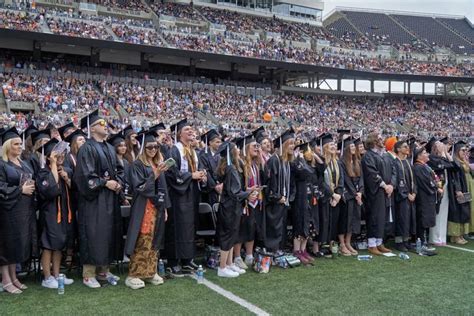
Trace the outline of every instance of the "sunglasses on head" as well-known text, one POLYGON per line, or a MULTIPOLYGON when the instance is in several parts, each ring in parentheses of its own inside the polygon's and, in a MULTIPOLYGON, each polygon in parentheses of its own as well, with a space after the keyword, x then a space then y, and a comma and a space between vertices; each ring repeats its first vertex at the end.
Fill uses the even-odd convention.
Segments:
POLYGON ((159 145, 148 145, 150 146, 146 146, 144 147, 148 150, 157 150, 159 149, 159 145))

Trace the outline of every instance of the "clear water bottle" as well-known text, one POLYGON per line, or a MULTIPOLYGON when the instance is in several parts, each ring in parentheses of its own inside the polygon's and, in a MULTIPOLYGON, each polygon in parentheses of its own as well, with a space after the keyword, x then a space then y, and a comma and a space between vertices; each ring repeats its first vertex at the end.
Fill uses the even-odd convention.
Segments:
POLYGON ((116 286, 118 282, 117 281, 117 280, 113 275, 109 275, 107 278, 107 282, 111 285, 116 286))
POLYGON ((399 254, 399 258, 403 260, 409 260, 410 258, 408 254, 404 252, 400 252, 399 254))
POLYGON ((63 274, 59 274, 57 281, 58 283, 58 293, 59 295, 63 295, 65 292, 65 275, 63 274))
POLYGON ((369 261, 374 257, 371 255, 358 255, 357 258, 358 261, 369 261))
POLYGON ((339 248, 337 243, 334 243, 331 248, 332 255, 333 257, 331 258, 336 258, 337 254, 338 256, 339 248))
POLYGON ((160 276, 165 276, 165 267, 164 263, 162 259, 159 260, 158 268, 158 272, 160 276))
POLYGON ((416 253, 421 254, 422 252, 422 243, 420 238, 417 238, 416 243, 416 253))
POLYGON ((199 265, 197 272, 197 282, 198 284, 202 284, 204 280, 204 271, 202 265, 199 265))

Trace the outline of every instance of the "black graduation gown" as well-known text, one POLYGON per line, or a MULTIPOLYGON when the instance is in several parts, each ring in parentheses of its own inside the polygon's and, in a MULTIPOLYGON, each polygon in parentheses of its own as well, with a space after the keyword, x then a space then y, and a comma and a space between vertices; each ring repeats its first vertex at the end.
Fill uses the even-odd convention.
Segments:
POLYGON ((291 212, 292 216, 293 235, 294 239, 300 237, 304 238, 308 237, 310 233, 310 227, 312 216, 310 206, 310 201, 307 196, 311 194, 311 185, 310 181, 314 169, 311 169, 303 158, 297 157, 291 164, 291 171, 294 177, 295 189, 295 198, 292 204, 291 212))
MULTIPOLYGON (((239 235, 238 242, 242 243, 247 242, 253 241, 257 238, 259 240, 264 240, 261 238, 259 238, 261 227, 259 227, 260 221, 258 220, 262 218, 263 204, 263 192, 260 197, 261 199, 255 207, 254 207, 248 203, 245 203, 245 214, 242 214, 241 219, 239 231, 239 235)), ((257 175, 258 179, 254 185, 258 185, 260 186, 263 184, 264 174, 263 170, 260 168, 257 175)), ((243 185, 246 179, 242 179, 243 185)), ((243 190, 247 187, 244 185, 243 190)), ((248 182, 246 186, 249 186, 248 182)))
POLYGON ((21 193, 20 181, 23 174, 33 174, 29 166, 22 162, 20 167, 10 162, 5 162, 0 159, 0 265, 22 263, 28 260, 32 253, 33 234, 35 233, 36 217, 34 203, 34 196, 28 196, 21 193))
POLYGON ((385 229, 387 196, 384 190, 380 185, 384 180, 384 171, 385 165, 381 155, 372 150, 368 150, 363 157, 361 162, 364 185, 366 212, 367 219, 366 220, 368 238, 383 238, 385 229))
POLYGON ((423 229, 436 226, 436 213, 437 191, 436 179, 434 173, 429 166, 417 162, 414 167, 414 173, 417 189, 417 194, 415 202, 416 203, 417 225, 423 229))
MULTIPOLYGON (((314 234, 318 235, 317 241, 321 242, 321 222, 324 222, 324 219, 321 213, 323 209, 328 209, 328 205, 331 195, 331 191, 329 186, 325 183, 324 178, 324 172, 326 168, 324 163, 321 164, 317 163, 316 166, 309 166, 311 173, 309 179, 309 183, 310 191, 308 197, 309 204, 311 212, 311 220, 314 234)), ((323 241, 327 243, 327 235, 323 241)), ((327 232, 330 230, 328 228, 324 230, 327 232)), ((325 224, 329 225, 328 220, 325 224)))
POLYGON ((226 251, 230 250, 238 241, 240 221, 243 211, 243 201, 248 198, 249 193, 245 191, 245 188, 243 184, 242 177, 233 165, 231 165, 226 167, 224 177, 219 180, 224 184, 221 199, 219 205, 219 210, 217 214, 217 234, 221 250, 226 251))
POLYGON ((394 195, 395 207, 393 207, 395 219, 395 236, 408 237, 414 232, 413 230, 416 226, 414 225, 416 216, 414 204, 408 200, 408 196, 411 192, 416 194, 416 189, 414 185, 414 180, 410 171, 412 168, 408 161, 406 160, 395 159, 396 182, 394 184, 394 195))
POLYGON ((460 163, 455 160, 453 164, 454 168, 448 170, 448 190, 449 204, 448 221, 455 223, 468 223, 470 219, 470 202, 462 204, 458 204, 456 197, 456 192, 460 191, 464 193, 468 192, 468 186, 466 177, 465 172, 460 163))
POLYGON ((344 208, 344 216, 340 220, 342 229, 346 229, 346 233, 360 234, 361 230, 361 206, 357 204, 356 197, 357 193, 362 193, 364 186, 363 180, 363 176, 355 177, 350 177, 347 170, 347 167, 344 161, 341 161, 341 165, 344 175, 344 188, 343 201, 341 207, 344 208))
POLYGON ((118 194, 105 187, 107 179, 118 181, 123 186, 123 171, 116 158, 115 149, 106 142, 100 143, 90 138, 80 149, 78 153, 76 169, 74 173, 74 181, 78 190, 78 224, 81 259, 82 264, 86 264, 98 266, 105 266, 116 260, 121 260, 123 256, 123 241, 122 220, 118 194))
POLYGON ((385 235, 395 235, 395 198, 396 190, 398 179, 398 175, 396 169, 396 164, 397 158, 390 153, 389 152, 385 152, 382 157, 384 162, 384 166, 383 179, 385 183, 393 186, 394 190, 390 197, 386 196, 386 212, 385 235))
MULTIPOLYGON (((443 157, 432 155, 430 155, 429 160, 427 164, 435 173, 438 177, 444 188, 448 175, 448 170, 452 170, 456 168, 455 163, 443 157)), ((438 194, 437 197, 436 211, 438 215, 442 199, 443 196, 438 194)), ((445 191, 444 194, 448 194, 448 190, 445 191)))
MULTIPOLYGON (((265 247, 274 250, 282 249, 283 244, 286 239, 286 222, 287 212, 290 207, 289 204, 294 198, 294 188, 293 175, 289 171, 289 177, 290 187, 285 189, 283 183, 283 163, 277 155, 274 155, 269 158, 265 167, 265 174, 267 187, 265 191, 265 209, 264 213, 265 237, 264 243, 265 247), (286 195, 288 204, 280 204, 279 200, 286 195)), ((288 170, 290 170, 289 163, 288 165, 288 170)))
POLYGON ((194 242, 195 234, 195 221, 199 206, 199 189, 198 182, 192 179, 191 169, 187 172, 181 172, 181 158, 179 150, 175 145, 170 149, 170 157, 176 161, 176 165, 170 168, 166 173, 166 181, 168 185, 168 191, 171 202, 171 206, 168 210, 168 221, 166 222, 165 237, 165 254, 168 259, 190 259, 194 258, 195 252, 194 242))
MULTIPOLYGON (((49 165, 40 170, 37 176, 36 184, 39 202, 40 218, 39 224, 40 230, 40 244, 42 248, 60 251, 65 249, 71 237, 68 233, 72 232, 71 225, 72 225, 73 213, 70 203, 70 191, 63 179, 59 175, 59 183, 57 183, 49 167, 49 165), (58 224, 58 206, 60 207, 59 212, 60 219, 58 224)), ((68 174, 71 179, 72 171, 65 167, 64 169, 68 174)))
MULTIPOLYGON (((78 206, 78 192, 77 187, 74 181, 71 181, 71 188, 69 188, 70 196, 70 204, 73 214, 72 225, 68 225, 68 249, 75 249, 77 245, 76 241, 78 234, 77 214, 78 206)), ((66 155, 64 162, 64 167, 70 170, 71 174, 69 179, 74 179, 74 174, 77 162, 77 158, 71 152, 66 155)))
MULTIPOLYGON (((338 182, 336 184, 336 174, 333 169, 331 172, 329 165, 326 168, 325 173, 332 172, 332 177, 333 181, 334 189, 330 194, 330 198, 333 193, 339 194, 341 195, 341 199, 338 204, 333 208, 330 204, 330 199, 327 205, 328 209, 327 215, 329 216, 327 221, 329 222, 328 241, 338 240, 338 234, 344 234, 345 228, 341 226, 340 218, 341 214, 341 210, 344 211, 342 206, 343 202, 344 179, 344 175, 342 169, 340 161, 337 161, 337 165, 334 167, 338 168, 339 178, 338 182)), ((330 188, 332 187, 330 183, 326 183, 330 188)), ((322 230, 322 235, 326 234, 322 230)), ((346 216, 343 213, 342 216, 346 216)))
POLYGON ((208 152, 202 151, 199 156, 199 160, 200 164, 205 171, 206 169, 207 175, 207 183, 203 188, 201 198, 202 198, 202 202, 210 204, 212 206, 218 202, 219 194, 215 190, 216 185, 219 184, 218 178, 216 173, 218 164, 220 159, 220 155, 213 155, 209 150, 208 152))
POLYGON ((165 174, 163 172, 156 180, 152 167, 144 165, 142 161, 137 160, 131 165, 130 172, 130 185, 133 189, 133 197, 131 206, 130 221, 128 228, 127 237, 125 247, 125 254, 131 256, 134 252, 137 240, 139 236, 142 223, 145 212, 147 201, 151 200, 156 209, 156 218, 153 242, 153 248, 157 251, 162 247, 165 229, 165 209, 171 206, 169 198, 167 187, 165 174))

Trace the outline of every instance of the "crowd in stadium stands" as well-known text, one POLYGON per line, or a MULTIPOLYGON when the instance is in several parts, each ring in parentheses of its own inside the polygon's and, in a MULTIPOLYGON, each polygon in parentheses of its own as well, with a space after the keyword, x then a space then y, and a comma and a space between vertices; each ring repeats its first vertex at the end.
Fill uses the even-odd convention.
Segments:
POLYGON ((113 25, 112 29, 116 36, 125 42, 135 44, 139 44, 159 46, 163 46, 163 42, 157 32, 153 29, 136 28, 123 25, 113 25))
POLYGON ((13 29, 17 30, 30 31, 40 31, 39 22, 37 18, 27 13, 20 13, 9 11, 0 11, 0 28, 13 29))
MULTIPOLYGON (((229 11, 206 8, 198 8, 207 19, 230 26, 227 32, 212 36, 195 27, 190 26, 168 27, 161 23, 160 27, 163 37, 167 43, 163 43, 157 31, 132 28, 129 26, 153 27, 152 21, 103 17, 90 17, 84 20, 70 19, 84 16, 70 11, 37 9, 38 17, 21 12, 0 11, 1 20, 0 27, 36 31, 40 31, 39 23, 44 19, 53 33, 57 34, 108 40, 113 40, 112 30, 119 39, 129 43, 163 46, 167 45, 181 49, 275 60, 297 63, 312 64, 349 69, 391 73, 399 73, 453 76, 470 76, 472 72, 472 65, 468 63, 458 64, 448 61, 431 61, 427 62, 414 60, 409 53, 400 60, 387 59, 370 57, 345 51, 338 51, 337 46, 343 47, 350 46, 358 48, 371 49, 367 37, 344 28, 345 34, 333 29, 339 21, 347 21, 341 18, 327 28, 336 35, 337 39, 324 29, 305 24, 293 24, 279 20, 247 15, 240 19, 236 18, 236 14, 229 11), (306 35, 301 34, 305 34, 330 41, 335 45, 330 49, 324 49, 322 53, 309 48, 297 47, 291 43, 291 39, 296 40, 306 39, 306 35), (285 41, 277 39, 254 41, 245 35, 246 32, 256 28, 261 28, 281 33, 285 41), (222 14, 221 20, 216 19, 222 14), (89 23, 88 19, 96 21, 89 23), (237 33, 239 29, 244 30, 237 33)), ((197 11, 190 6, 168 3, 164 4, 153 4, 154 8, 165 14, 193 19, 199 19, 197 11)), ((404 51, 410 52, 422 44, 412 43, 410 44, 395 44, 404 51)), ((381 37, 377 39, 380 43, 388 39, 388 35, 373 32, 367 35, 381 37)))
POLYGON ((211 91, 203 89, 191 90, 175 90, 163 87, 142 86, 138 84, 83 80, 64 78, 21 75, 12 75, 5 73, 0 78, 3 92, 7 101, 16 101, 37 102, 43 113, 81 114, 95 108, 101 108, 105 115, 110 115, 114 108, 118 114, 122 108, 137 120, 137 125, 142 126, 156 120, 170 122, 180 117, 194 117, 197 112, 208 113, 218 121, 245 130, 248 126, 263 123, 263 113, 270 113, 274 119, 280 118, 283 124, 290 122, 307 127, 307 130, 318 132, 339 128, 347 128, 366 129, 379 128, 388 132, 395 132, 393 123, 410 127, 412 132, 441 135, 449 131, 453 137, 470 136, 471 130, 472 103, 468 101, 451 101, 419 100, 402 98, 386 99, 376 99, 324 96, 305 96, 272 95, 263 97, 256 97, 224 91, 211 91))
POLYGON ((92 2, 102 6, 116 8, 125 10, 136 11, 142 11, 149 12, 149 8, 140 0, 129 0, 125 1, 117 0, 91 0, 88 2, 92 2))
POLYGON ((113 40, 113 37, 107 31, 104 25, 93 23, 88 23, 78 20, 76 21, 57 18, 48 18, 47 21, 48 26, 54 34, 69 36, 89 38, 95 39, 108 40, 113 40))
POLYGON ((201 13, 206 19, 212 23, 216 24, 225 25, 227 30, 228 31, 242 33, 255 33, 255 26, 250 15, 243 15, 233 11, 224 10, 220 10, 207 7, 201 7, 199 9, 201 13))
POLYGON ((201 16, 196 11, 193 6, 179 4, 173 3, 152 3, 150 5, 152 9, 158 16, 163 15, 172 16, 177 18, 181 18, 191 20, 202 20, 201 16))

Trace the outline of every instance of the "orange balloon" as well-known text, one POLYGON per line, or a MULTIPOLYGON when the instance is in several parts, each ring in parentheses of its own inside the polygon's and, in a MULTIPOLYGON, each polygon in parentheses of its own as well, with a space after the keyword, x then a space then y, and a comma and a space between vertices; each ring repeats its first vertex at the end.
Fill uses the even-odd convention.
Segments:
POLYGON ((263 116, 264 121, 267 122, 271 122, 272 120, 272 115, 269 113, 265 113, 263 116))

